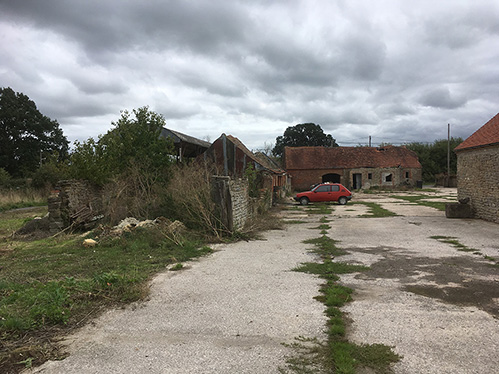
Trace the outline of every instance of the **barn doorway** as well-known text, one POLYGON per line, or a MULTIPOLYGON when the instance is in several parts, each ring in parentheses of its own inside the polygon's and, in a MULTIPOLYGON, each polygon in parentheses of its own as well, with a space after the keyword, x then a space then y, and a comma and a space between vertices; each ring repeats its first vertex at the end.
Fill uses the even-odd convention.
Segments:
POLYGON ((358 173, 354 173, 353 176, 353 189, 358 189, 362 188, 362 174, 358 173))
POLYGON ((341 183, 341 176, 338 174, 333 173, 329 173, 322 176, 322 183, 328 183, 326 182, 337 183, 341 183))

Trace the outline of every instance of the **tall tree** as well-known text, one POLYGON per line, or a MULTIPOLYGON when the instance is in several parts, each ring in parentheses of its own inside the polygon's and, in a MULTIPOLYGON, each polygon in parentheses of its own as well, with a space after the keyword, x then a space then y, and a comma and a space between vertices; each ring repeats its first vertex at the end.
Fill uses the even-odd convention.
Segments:
POLYGON ((311 122, 288 127, 282 136, 277 136, 275 146, 272 151, 273 155, 280 157, 283 155, 285 147, 313 146, 336 147, 338 146, 335 139, 329 134, 325 134, 320 126, 311 122))
POLYGON ((52 120, 38 111, 35 103, 24 94, 15 92, 8 86, 7 88, 0 88, 0 167, 8 171, 10 175, 19 177, 28 175, 37 169, 42 155, 57 152, 61 158, 67 157, 68 151, 68 142, 56 120, 52 120))

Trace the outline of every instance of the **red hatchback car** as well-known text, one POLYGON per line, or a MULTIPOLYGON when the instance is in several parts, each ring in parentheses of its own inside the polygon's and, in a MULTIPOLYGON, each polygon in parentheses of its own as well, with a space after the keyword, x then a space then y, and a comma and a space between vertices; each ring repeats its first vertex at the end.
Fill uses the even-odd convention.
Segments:
POLYGON ((293 198, 302 205, 306 205, 310 202, 318 202, 337 201, 341 205, 345 205, 348 201, 352 199, 352 195, 350 191, 345 187, 341 184, 333 183, 321 183, 314 187, 309 191, 299 193, 293 198))

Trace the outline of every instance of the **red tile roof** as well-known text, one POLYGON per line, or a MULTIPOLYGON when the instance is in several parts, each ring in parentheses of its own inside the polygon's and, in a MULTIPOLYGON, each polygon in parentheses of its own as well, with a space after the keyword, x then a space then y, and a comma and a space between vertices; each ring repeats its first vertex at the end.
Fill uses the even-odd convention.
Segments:
POLYGON ((417 155, 412 151, 404 147, 386 146, 381 148, 369 147, 335 147, 331 148, 323 147, 285 147, 285 170, 310 169, 338 169, 361 168, 384 168, 393 167, 416 168, 421 168, 417 155))
POLYGON ((455 151, 458 151, 470 148, 482 147, 488 145, 499 144, 499 112, 491 119, 474 133, 455 148, 455 151))

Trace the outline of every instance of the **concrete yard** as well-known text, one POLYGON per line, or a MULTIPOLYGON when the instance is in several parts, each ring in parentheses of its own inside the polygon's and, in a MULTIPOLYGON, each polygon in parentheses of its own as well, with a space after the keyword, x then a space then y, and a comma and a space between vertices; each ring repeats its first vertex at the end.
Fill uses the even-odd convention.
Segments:
MULTIPOLYGON (((298 336, 324 338, 325 323, 324 306, 315 299, 322 281, 315 276, 291 271, 298 264, 316 259, 302 242, 319 236, 318 222, 325 215, 307 213, 308 209, 289 202, 280 213, 287 220, 305 222, 286 225, 286 229, 266 232, 262 240, 220 245, 214 254, 192 263, 182 272, 163 272, 152 281, 150 299, 121 310, 110 311, 66 340, 69 358, 47 363, 29 372, 38 373, 278 373, 278 367, 285 367, 285 357, 293 354, 293 350, 281 344, 291 342, 298 336)), ((391 197, 391 194, 357 194, 353 202, 372 201, 397 214, 393 217, 367 218, 370 210, 363 204, 332 205, 333 211, 328 216, 327 236, 339 241, 338 245, 349 253, 334 260, 371 266, 366 272, 341 275, 341 282, 354 289, 353 300, 342 308, 349 320, 348 338, 355 343, 383 343, 404 357, 393 367, 395 374, 448 373, 496 374, 499 366, 499 268, 495 265, 499 259, 499 225, 479 220, 465 219, 447 219, 442 211, 391 197), (461 251, 446 240, 454 240, 470 251, 461 251)), ((444 201, 455 201, 455 189, 443 189, 427 194, 444 201)))

